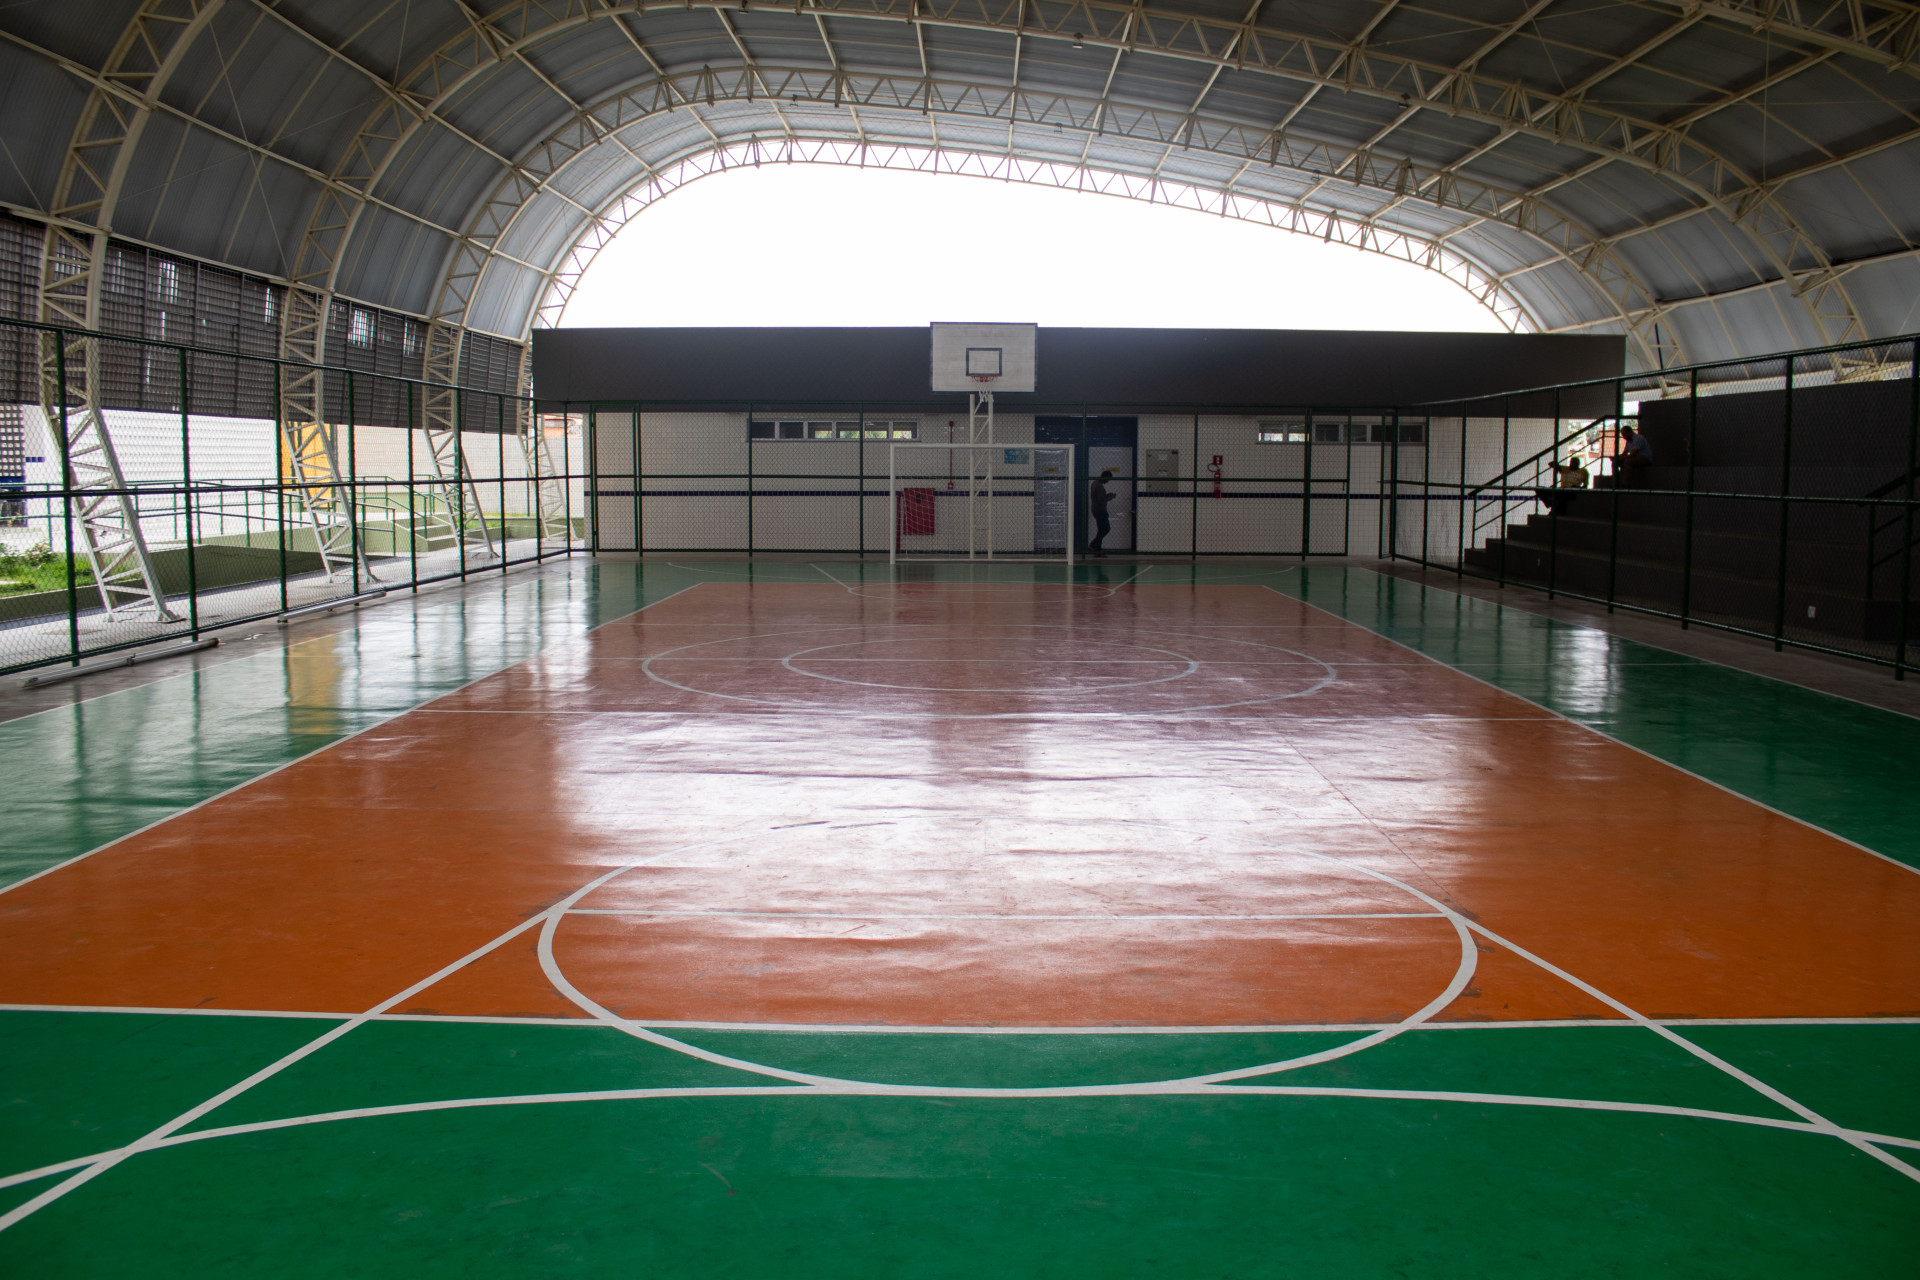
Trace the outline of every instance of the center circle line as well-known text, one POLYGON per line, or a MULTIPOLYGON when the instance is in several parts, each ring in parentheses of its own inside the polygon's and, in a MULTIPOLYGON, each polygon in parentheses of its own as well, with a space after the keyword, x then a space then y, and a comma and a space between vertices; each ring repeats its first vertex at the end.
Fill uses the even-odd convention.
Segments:
MULTIPOLYGON (((787 655, 780 660, 780 666, 799 675, 853 686, 919 692, 964 694, 994 693, 1025 694, 1031 696, 1067 696, 1143 687, 1186 678, 1199 670, 1202 663, 1188 655, 1144 645, 1126 645, 1127 649, 1168 655, 1164 662, 1185 662, 1185 669, 1158 678, 1062 689, 953 687, 897 684, 878 681, 853 680, 804 669, 794 663, 812 654, 869 643, 912 643, 918 638, 909 637, 874 641, 858 640, 800 650, 787 655)), ((945 660, 950 665, 956 660, 945 660)))

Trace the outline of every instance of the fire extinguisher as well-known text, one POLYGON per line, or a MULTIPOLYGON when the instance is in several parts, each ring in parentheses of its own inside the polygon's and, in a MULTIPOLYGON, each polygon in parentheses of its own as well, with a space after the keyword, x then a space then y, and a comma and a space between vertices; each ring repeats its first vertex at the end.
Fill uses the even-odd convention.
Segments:
POLYGON ((1212 490, 1212 497, 1217 498, 1223 497, 1222 477, 1223 455, 1213 455, 1209 471, 1213 481, 1212 490))

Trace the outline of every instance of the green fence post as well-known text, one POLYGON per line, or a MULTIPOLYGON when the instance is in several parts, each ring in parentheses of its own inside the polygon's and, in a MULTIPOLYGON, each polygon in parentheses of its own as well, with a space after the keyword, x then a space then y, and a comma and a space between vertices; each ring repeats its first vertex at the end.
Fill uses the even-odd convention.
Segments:
POLYGON ((468 486, 464 462, 464 448, 460 439, 465 418, 463 389, 456 387, 453 393, 454 404, 453 447, 456 521, 459 575, 463 583, 467 576, 467 513, 464 505, 468 486))
POLYGON ((1302 482, 1302 523, 1300 555, 1304 562, 1310 551, 1310 540, 1314 444, 1318 429, 1318 417, 1310 408, 1306 416, 1307 423, 1302 482))
POLYGON ((1456 488, 1454 505, 1456 517, 1457 550, 1455 567, 1457 580, 1464 577, 1464 558, 1467 541, 1466 488, 1465 484, 1469 418, 1463 410, 1461 420, 1459 442, 1459 482, 1456 488))
POLYGON ((1199 489, 1199 415, 1197 411, 1192 415, 1192 451, 1190 455, 1190 560, 1197 564, 1198 547, 1197 536, 1197 525, 1199 489))
POLYGON ((1909 448, 1902 517, 1903 530, 1894 665, 1896 680, 1904 680, 1912 601, 1915 477, 1916 468, 1920 468, 1920 339, 1910 347, 1909 448))
POLYGON ((1684 630, 1690 626, 1691 600, 1691 575, 1697 480, 1697 460, 1699 381, 1699 371, 1696 367, 1690 375, 1687 493, 1685 503, 1683 558, 1683 574, 1681 588, 1680 623, 1684 630))
MULTIPOLYGON (((68 629, 71 660, 77 664, 80 654, 78 623, 77 571, 74 542, 73 500, 75 483, 70 447, 65 330, 55 330, 54 334, 58 411, 55 424, 61 453, 63 483, 64 529, 68 605, 68 629)), ((96 590, 105 604, 105 596, 96 582, 96 590)))
POLYGON ((1504 394, 1500 399, 1500 492, 1493 496, 1500 506, 1500 590, 1507 590, 1507 496, 1513 480, 1506 471, 1513 453, 1513 397, 1504 394))
POLYGON ((1352 473, 1354 450, 1354 426, 1349 412, 1346 430, 1345 470, 1341 480, 1342 544, 1339 554, 1343 557, 1350 555, 1351 551, 1350 539, 1351 535, 1352 473))
POLYGON ((190 635, 197 639, 200 631, 198 609, 194 525, 194 512, 190 444, 189 378, 187 352, 183 347, 178 352, 179 384, 181 411, 182 504, 185 524, 185 541, 190 635))
POLYGON ((416 595, 419 588, 418 562, 421 533, 419 510, 418 479, 416 470, 415 439, 418 429, 417 384, 411 381, 406 384, 407 396, 406 427, 406 483, 410 586, 416 595))
POLYGON ((277 361, 273 364, 274 402, 276 425, 276 483, 274 487, 279 565, 280 607, 283 612, 289 608, 288 565, 288 542, 290 534, 286 509, 287 468, 290 462, 284 428, 285 408, 282 394, 284 370, 283 364, 277 361))
POLYGON ((1390 413, 1391 429, 1390 456, 1391 472, 1387 487, 1389 498, 1388 512, 1384 521, 1377 522, 1378 529, 1383 523, 1387 534, 1388 554, 1386 558, 1392 560, 1398 558, 1397 524, 1398 510, 1399 452, 1403 430, 1397 407, 1390 413))
MULTIPOLYGON (((597 435, 598 431, 597 407, 589 403, 586 413, 584 446, 586 453, 587 488, 583 496, 587 504, 588 539, 590 555, 599 555, 601 542, 599 512, 600 514, 597 435)), ((638 505, 638 466, 636 462, 635 501, 638 505)))
POLYGON ((860 429, 857 445, 857 465, 858 473, 856 493, 857 553, 863 560, 866 550, 864 531, 865 485, 866 471, 864 459, 866 443, 866 429, 865 404, 858 405, 860 429))
MULTIPOLYGON (((507 510, 507 489, 504 472, 504 437, 507 429, 505 411, 506 396, 495 392, 497 449, 497 486, 500 523, 500 558, 503 577, 508 572, 510 527, 507 510)), ((537 530, 537 500, 535 506, 536 526, 537 530)))
POLYGON ((361 572, 362 548, 360 522, 361 517, 356 454, 357 433, 354 424, 357 418, 357 396, 356 375, 350 371, 346 374, 347 384, 346 407, 347 454, 346 483, 341 492, 345 493, 350 538, 352 594, 358 595, 362 591, 361 572))
POLYGON ((562 424, 561 437, 562 462, 560 476, 563 518, 563 540, 566 559, 572 557, 573 545, 571 507, 571 482, 572 478, 570 449, 571 433, 571 412, 569 406, 563 402, 560 418, 562 424))
POLYGON ((1781 471, 1780 481, 1781 491, 1777 565, 1775 622, 1773 639, 1776 653, 1783 648, 1791 509, 1790 492, 1793 410, 1794 358, 1787 356, 1783 398, 1781 471))
POLYGON ((746 500, 746 551, 750 558, 754 550, 754 448, 752 434, 752 407, 749 403, 746 416, 746 434, 745 444, 747 465, 746 470, 747 491, 746 500))
MULTIPOLYGON (((1616 461, 1611 495, 1607 592, 1606 596, 1607 612, 1614 613, 1617 590, 1618 539, 1620 506, 1625 476, 1616 461)), ((1616 442, 1623 417, 1623 381, 1615 380, 1616 393, 1613 416, 1616 442)))
POLYGON ((1422 468, 1421 487, 1422 509, 1421 549, 1420 563, 1424 573, 1431 568, 1431 547, 1432 451, 1434 439, 1434 418, 1429 415, 1426 433, 1426 445, 1422 453, 1422 468))
MULTIPOLYGON (((1549 559, 1547 577, 1547 594, 1549 601, 1555 598, 1557 586, 1557 562, 1559 515, 1558 511, 1549 513, 1549 559)), ((1562 390, 1556 387, 1553 394, 1553 437, 1556 442, 1556 456, 1563 411, 1562 390)))

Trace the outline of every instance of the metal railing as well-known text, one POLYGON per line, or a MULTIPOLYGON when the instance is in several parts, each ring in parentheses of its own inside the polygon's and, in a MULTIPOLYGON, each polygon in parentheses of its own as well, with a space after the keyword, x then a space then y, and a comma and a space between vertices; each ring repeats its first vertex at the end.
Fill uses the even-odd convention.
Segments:
MULTIPOLYGON (((918 402, 856 403, 604 402, 547 405, 583 419, 589 468, 590 545, 598 552, 653 554, 799 552, 887 555, 895 533, 889 526, 888 451, 894 444, 939 445, 948 420, 961 416, 952 400, 918 402), (775 438, 753 429, 786 425, 836 431, 835 435, 775 438), (897 434, 911 421, 913 436, 897 434)), ((1113 466, 1118 505, 1133 517, 1129 553, 1158 556, 1373 556, 1385 553, 1387 520, 1385 466, 1416 422, 1375 407, 1121 405, 1024 403, 1002 411, 999 447, 1014 449, 1071 443, 1079 460, 1074 527, 1087 534, 1084 501, 1091 451, 1107 447, 1074 427, 1123 420, 1130 424, 1113 466), (1261 442, 1271 419, 1295 423, 1294 439, 1261 442)), ((1419 452, 1417 439, 1404 447, 1407 457, 1419 452)))
POLYGON ((1393 557, 1434 568, 1654 616, 1883 665, 1901 680, 1913 665, 1912 641, 1920 634, 1920 385, 1913 377, 1918 339, 1901 337, 1426 406, 1434 465, 1395 478, 1393 557), (1623 470, 1615 456, 1629 425, 1648 436, 1652 463, 1623 470), (1591 464, 1592 488, 1558 488, 1551 468, 1571 455, 1591 464), (1519 423, 1547 442, 1514 461, 1509 445, 1519 423))
POLYGON ((423 408, 430 384, 343 369, 20 322, 0 322, 0 399, 10 399, 23 425, 16 474, 0 486, 0 673, 69 664, 384 591, 409 590, 532 564, 584 550, 586 524, 579 433, 536 413, 527 397, 456 387, 457 422, 486 428, 433 432, 423 408), (68 370, 91 365, 148 369, 157 375, 139 386, 137 406, 104 400, 98 375, 67 380, 68 370), (300 370, 309 409, 320 404, 324 420, 300 419, 301 406, 277 394, 300 370))

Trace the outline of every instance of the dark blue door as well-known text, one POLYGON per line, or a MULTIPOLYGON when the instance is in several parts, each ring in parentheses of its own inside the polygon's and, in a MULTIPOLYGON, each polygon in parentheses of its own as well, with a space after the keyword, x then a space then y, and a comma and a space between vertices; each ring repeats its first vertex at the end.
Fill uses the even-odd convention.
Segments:
POLYGON ((1088 503, 1090 478, 1102 470, 1113 470, 1115 478, 1107 483, 1113 497, 1108 509, 1113 529, 1104 541, 1104 551, 1130 551, 1134 549, 1134 519, 1137 460, 1138 418, 1129 416, 1036 415, 1035 442, 1075 445, 1075 529, 1077 546, 1083 553, 1093 532, 1088 503))

